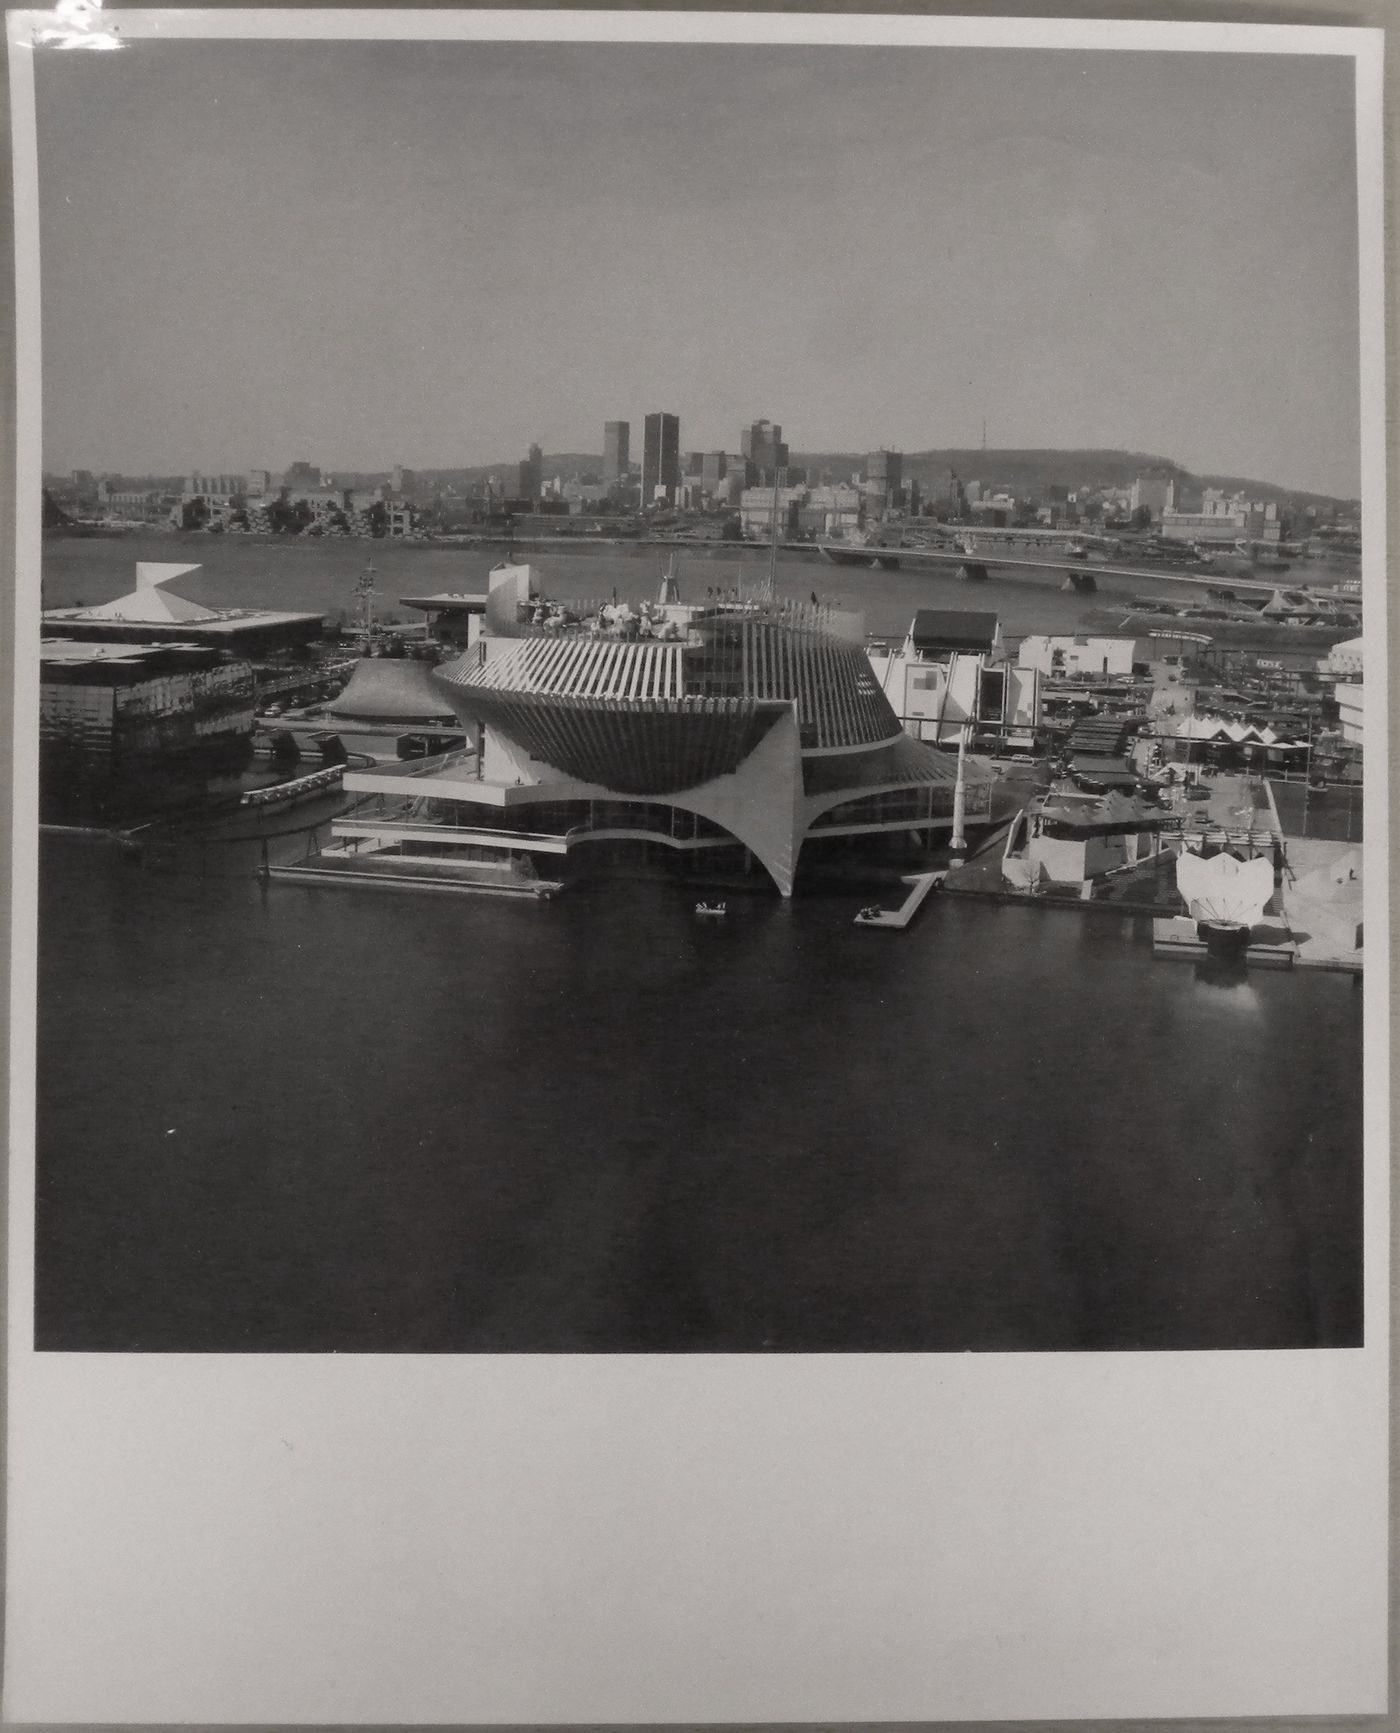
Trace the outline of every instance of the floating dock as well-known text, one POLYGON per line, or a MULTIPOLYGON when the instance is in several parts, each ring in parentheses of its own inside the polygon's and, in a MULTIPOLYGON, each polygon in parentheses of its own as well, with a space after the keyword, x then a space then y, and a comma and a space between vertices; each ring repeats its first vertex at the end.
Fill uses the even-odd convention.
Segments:
POLYGON ((930 893, 941 883, 946 875, 944 870, 904 877, 903 881, 911 887, 903 903, 896 910, 861 911, 855 918, 855 924, 866 927, 878 927, 892 929, 905 929, 930 893))
MULTIPOLYGON (((1252 929, 1248 946, 1241 954, 1241 960, 1250 967, 1290 968, 1295 965, 1298 945, 1287 925, 1261 922, 1252 929)), ((1208 946, 1198 935, 1196 921, 1184 915, 1153 920, 1153 951, 1155 957, 1193 961, 1209 956, 1208 946)))
POLYGON ((331 886, 336 888, 432 891, 461 895, 480 895, 535 900, 552 898, 565 888, 562 882, 551 880, 524 881, 503 879, 498 883, 439 875, 419 870, 399 871, 355 870, 327 865, 290 863, 268 867, 266 877, 283 882, 331 886))

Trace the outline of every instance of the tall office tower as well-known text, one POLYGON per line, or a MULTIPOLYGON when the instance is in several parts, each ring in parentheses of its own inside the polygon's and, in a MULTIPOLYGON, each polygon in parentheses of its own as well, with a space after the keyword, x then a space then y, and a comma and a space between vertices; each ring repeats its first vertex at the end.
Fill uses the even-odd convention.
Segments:
POLYGON ((540 498, 542 487, 542 452, 539 445, 531 444, 527 458, 521 461, 518 467, 518 495, 523 498, 533 500, 540 498))
POLYGON ((900 505, 902 489, 902 453, 885 450, 880 450, 867 455, 864 487, 867 515, 880 516, 888 509, 900 505))
POLYGON ((787 469, 789 448, 781 439, 782 427, 760 419, 741 433, 741 452, 758 472, 757 482, 770 484, 779 479, 778 472, 787 469))
POLYGON ((652 503, 658 488, 664 488, 668 500, 674 501, 679 481, 679 416, 662 412, 654 412, 645 416, 642 473, 642 503, 644 507, 652 503))
POLYGON ((629 464, 630 424, 626 421, 606 421, 604 426, 603 480, 605 485, 611 488, 627 479, 629 464))

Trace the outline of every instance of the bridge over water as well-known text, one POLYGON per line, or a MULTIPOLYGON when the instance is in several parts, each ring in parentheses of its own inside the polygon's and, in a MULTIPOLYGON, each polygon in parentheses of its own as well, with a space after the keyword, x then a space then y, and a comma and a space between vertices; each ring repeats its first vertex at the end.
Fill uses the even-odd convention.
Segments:
MULTIPOLYGON (((1093 593, 1099 577, 1118 577, 1144 582, 1168 581, 1205 587, 1250 591, 1270 596, 1279 584, 1274 580, 1230 574, 1203 574, 1166 565, 1145 568, 1072 558, 1052 551, 1035 555, 1007 554, 975 547, 974 551, 902 547, 875 548, 821 540, 815 545, 827 558, 840 565, 946 566, 965 569, 969 578, 985 577, 992 569, 1024 570, 1066 574, 1082 592, 1093 593)), ((811 544, 789 543, 793 551, 809 548, 811 544)))

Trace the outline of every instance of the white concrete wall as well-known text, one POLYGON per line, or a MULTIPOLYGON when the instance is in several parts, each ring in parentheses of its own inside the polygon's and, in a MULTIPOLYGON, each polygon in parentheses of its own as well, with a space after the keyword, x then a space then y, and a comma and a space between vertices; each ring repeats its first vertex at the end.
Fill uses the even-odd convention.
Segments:
POLYGON ((1111 872, 1129 863, 1131 838, 1090 834, 1080 839, 1065 839, 1042 835, 1032 838, 1029 851, 1031 861, 1040 868, 1045 877, 1056 883, 1075 883, 1111 872))
POLYGON ((1023 640, 1018 650, 1018 667, 1035 669, 1046 675, 1084 673, 1117 677, 1131 674, 1135 641, 1132 637, 1091 637, 1032 635, 1023 640))
POLYGON ((1339 725, 1343 739, 1359 743, 1363 743, 1364 729, 1364 688, 1361 684, 1339 683, 1335 688, 1335 696, 1339 711, 1339 725))

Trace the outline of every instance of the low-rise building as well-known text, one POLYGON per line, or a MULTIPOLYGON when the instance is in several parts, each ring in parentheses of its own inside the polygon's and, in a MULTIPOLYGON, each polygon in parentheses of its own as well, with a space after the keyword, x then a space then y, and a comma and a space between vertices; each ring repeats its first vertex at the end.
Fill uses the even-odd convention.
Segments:
POLYGON ((1141 474, 1135 479, 1130 492, 1130 510, 1135 513, 1146 510, 1154 523, 1160 521, 1165 513, 1174 511, 1177 503, 1175 477, 1168 471, 1150 471, 1141 474))
POLYGON ((1242 493, 1226 494, 1222 489, 1205 489, 1197 511, 1166 509, 1162 512, 1160 528, 1163 535, 1176 540, 1194 541, 1221 546, 1243 541, 1273 545, 1281 539, 1282 521, 1277 502, 1251 499, 1242 493))
POLYGON ((1332 684, 1333 698, 1338 710, 1338 728, 1343 740, 1353 745, 1363 745, 1364 739, 1363 639, 1357 638, 1334 645, 1326 657, 1319 662, 1319 673, 1332 684))
POLYGON ((45 638, 40 647, 40 726, 41 794, 45 811, 57 815, 119 816, 196 793, 202 774, 240 763, 247 756, 254 723, 254 675, 249 662, 224 656, 217 647, 193 642, 103 642, 45 638))
POLYGON ((875 676, 908 734, 939 747, 971 744, 978 735, 1025 735, 1028 742, 1039 722, 1041 674, 1036 670, 1011 666, 1005 662, 999 619, 996 613, 924 609, 918 610, 902 643, 870 646, 868 653, 875 676))
POLYGON ((786 535, 795 532, 798 526, 798 510, 806 497, 806 488, 770 487, 744 488, 739 501, 742 533, 745 539, 767 540, 773 534, 773 512, 776 498, 779 514, 779 534, 786 535))
POLYGON ((107 481, 99 481, 97 485, 97 504, 107 515, 127 521, 156 524, 167 516, 174 501, 170 496, 153 489, 113 489, 107 481))
POLYGON ((1037 670, 1046 677, 1090 675, 1116 677, 1130 675, 1133 671, 1135 640, 1130 637, 1093 637, 1081 635, 1029 635, 1021 641, 1017 655, 1017 667, 1037 670))
POLYGON ((1076 887, 1087 897, 1097 881, 1150 860, 1164 849, 1163 830, 1178 827, 1162 809, 1117 788, 1098 794, 1057 790, 1035 797, 1013 822, 1008 833, 1001 868, 1003 878, 1012 889, 1031 891, 1050 886, 1076 887))
POLYGON ((804 535, 817 537, 840 536, 859 528, 862 520, 863 497, 859 489, 849 485, 827 484, 808 489, 798 508, 798 530, 804 535))

